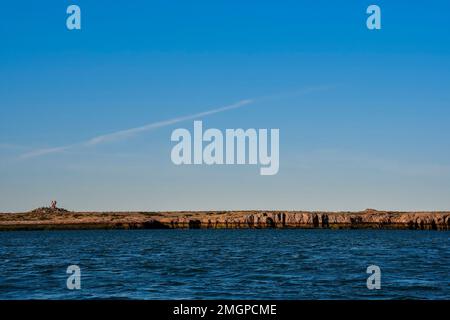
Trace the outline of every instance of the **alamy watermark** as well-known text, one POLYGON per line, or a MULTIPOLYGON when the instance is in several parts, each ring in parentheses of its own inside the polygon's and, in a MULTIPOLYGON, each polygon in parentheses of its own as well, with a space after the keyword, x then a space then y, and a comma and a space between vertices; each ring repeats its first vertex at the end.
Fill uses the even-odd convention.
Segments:
MULTIPOLYGON (((78 5, 72 4, 67 7, 66 12, 69 15, 66 20, 66 26, 68 30, 81 30, 81 9, 78 5)), ((366 12, 369 16, 366 21, 366 25, 369 30, 381 30, 381 9, 378 5, 372 4, 367 7, 366 12)))
POLYGON ((381 288, 381 271, 380 267, 375 265, 370 265, 372 266, 367 267, 366 273, 371 275, 368 278, 366 283, 369 290, 380 290, 381 288))
POLYGON ((69 15, 66 20, 66 26, 68 30, 80 30, 81 28, 81 10, 79 6, 77 5, 71 5, 67 7, 66 13, 69 15))
POLYGON ((220 129, 211 128, 203 131, 203 121, 194 121, 193 135, 189 130, 183 128, 179 128, 173 131, 171 137, 171 142, 179 142, 172 148, 171 155, 171 160, 176 165, 189 165, 193 164, 198 165, 204 164, 209 165, 243 165, 247 164, 254 165, 260 165, 260 175, 274 175, 278 173, 279 169, 279 129, 270 129, 270 136, 268 129, 226 129, 224 133, 220 129), (270 139, 270 152, 269 149, 269 137, 270 139))
POLYGON ((67 289, 72 290, 80 290, 81 288, 81 270, 79 266, 75 265, 71 265, 67 268, 66 273, 70 275, 67 279, 66 283, 67 289))
POLYGON ((370 14, 366 21, 366 25, 369 30, 380 30, 381 28, 381 8, 377 5, 369 5, 365 13, 370 14))

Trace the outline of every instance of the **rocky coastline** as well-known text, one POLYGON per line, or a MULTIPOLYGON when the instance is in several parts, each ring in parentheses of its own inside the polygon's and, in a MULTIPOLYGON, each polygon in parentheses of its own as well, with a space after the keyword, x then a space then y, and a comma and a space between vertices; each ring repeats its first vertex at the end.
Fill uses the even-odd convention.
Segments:
POLYGON ((93 229, 263 229, 268 228, 287 229, 291 228, 306 229, 383 229, 418 230, 450 230, 450 211, 440 212, 415 212, 381 211, 370 209, 359 212, 264 211, 222 211, 168 212, 73 212, 62 209, 40 208, 29 212, 21 213, 0 213, 0 231, 31 230, 70 230, 93 229))

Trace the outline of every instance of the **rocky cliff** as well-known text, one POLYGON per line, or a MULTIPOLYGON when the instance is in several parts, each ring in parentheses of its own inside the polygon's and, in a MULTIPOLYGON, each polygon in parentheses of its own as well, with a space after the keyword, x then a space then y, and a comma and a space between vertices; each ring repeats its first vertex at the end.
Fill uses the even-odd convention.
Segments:
POLYGON ((29 230, 52 229, 166 229, 186 228, 195 229, 205 228, 214 229, 230 229, 249 228, 253 229, 268 228, 362 229, 399 229, 422 230, 450 230, 450 212, 413 212, 379 211, 370 209, 360 212, 317 212, 295 211, 256 211, 186 212, 72 212, 59 209, 41 208, 25 213, 0 213, 0 230, 29 230))

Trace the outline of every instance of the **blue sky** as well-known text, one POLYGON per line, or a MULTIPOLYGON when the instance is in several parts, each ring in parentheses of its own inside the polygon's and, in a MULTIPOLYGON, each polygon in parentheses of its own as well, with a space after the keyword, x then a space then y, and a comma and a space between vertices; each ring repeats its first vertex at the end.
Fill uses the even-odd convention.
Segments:
POLYGON ((2 2, 0 25, 0 211, 28 210, 57 199, 62 206, 75 210, 160 210, 269 209, 354 210, 368 208, 407 210, 450 210, 450 30, 448 1, 415 2, 407 1, 254 1, 28 1, 2 2), (202 118, 204 126, 218 128, 280 128, 280 171, 277 176, 262 177, 254 166, 174 166, 170 159, 170 133, 178 127, 193 128, 190 121, 143 133, 132 138, 90 147, 78 147, 37 157, 23 158, 23 154, 38 150, 78 144, 97 136, 222 107, 248 98, 256 100, 252 105, 202 118), (66 7, 71 4, 80 5, 82 13, 82 31, 68 31, 65 25, 66 7), (382 30, 370 31, 366 28, 366 7, 372 3, 379 4, 382 12, 382 30))

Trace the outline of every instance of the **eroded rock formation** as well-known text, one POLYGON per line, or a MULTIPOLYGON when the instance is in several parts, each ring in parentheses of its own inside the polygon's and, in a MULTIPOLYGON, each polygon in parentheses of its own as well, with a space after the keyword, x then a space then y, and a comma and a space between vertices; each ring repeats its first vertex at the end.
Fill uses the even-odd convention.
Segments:
POLYGON ((231 228, 235 229, 246 228, 256 229, 269 228, 340 229, 399 229, 422 230, 450 230, 450 212, 409 212, 379 211, 371 209, 360 212, 317 212, 295 211, 233 211, 209 212, 77 212, 46 210, 39 209, 26 213, 0 213, 0 230, 70 229, 105 229, 109 228, 126 229, 169 229, 184 228, 189 229, 216 229, 231 228))

